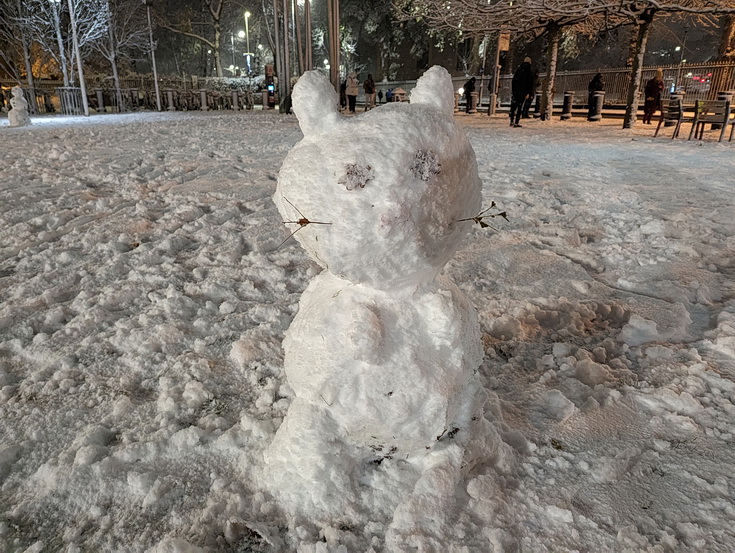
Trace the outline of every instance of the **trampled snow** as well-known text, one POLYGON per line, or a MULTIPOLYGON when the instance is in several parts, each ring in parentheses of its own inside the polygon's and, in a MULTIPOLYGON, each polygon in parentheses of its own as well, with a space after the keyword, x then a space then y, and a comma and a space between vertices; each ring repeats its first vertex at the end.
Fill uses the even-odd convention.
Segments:
MULTIPOLYGON (((12 552, 387 551, 386 534, 391 523, 406 534, 406 550, 446 552, 533 551, 732 551, 735 547, 735 406, 735 144, 656 138, 650 125, 622 131, 620 121, 524 122, 523 129, 509 128, 505 117, 456 115, 476 153, 486 208, 493 200, 509 217, 489 220, 495 229, 474 226, 445 271, 477 308, 485 356, 478 373, 490 399, 485 415, 512 454, 476 465, 459 485, 421 490, 426 502, 387 513, 380 504, 364 504, 354 520, 317 523, 290 518, 260 483, 264 454, 294 399, 284 373, 282 341, 308 283, 322 270, 289 234, 272 201, 281 162, 302 136, 295 117, 266 112, 145 114, 83 118, 33 118, 33 127, 1 127, 0 232, 0 550, 12 552)), ((376 452, 375 495, 389 496, 405 460, 386 451, 376 452)), ((437 436, 451 455, 452 436, 437 436)), ((369 138, 390 143, 391 135, 369 138)))

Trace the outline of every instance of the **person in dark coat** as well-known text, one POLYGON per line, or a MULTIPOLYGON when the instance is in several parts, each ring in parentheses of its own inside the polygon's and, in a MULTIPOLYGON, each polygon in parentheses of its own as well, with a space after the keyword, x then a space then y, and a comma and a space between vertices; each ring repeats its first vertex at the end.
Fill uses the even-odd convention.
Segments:
POLYGON ((372 74, 368 74, 368 78, 364 81, 363 86, 365 97, 365 112, 375 107, 376 87, 372 74))
POLYGON ((346 91, 347 83, 345 79, 341 84, 340 87, 340 106, 343 111, 346 107, 347 105, 347 98, 346 91))
POLYGON ((531 57, 526 57, 514 74, 512 81, 512 93, 510 113, 510 126, 515 127, 522 127, 519 123, 522 113, 527 102, 529 104, 535 92, 535 84, 536 79, 531 64, 531 57))
POLYGON ((604 82, 602 74, 598 71, 588 85, 588 120, 591 120, 593 116, 597 115, 596 94, 594 93, 604 91, 604 82))
POLYGON ((526 119, 530 118, 529 112, 532 104, 536 96, 537 91, 539 87, 538 71, 532 67, 533 81, 532 93, 529 98, 524 102, 522 112, 522 119, 526 119))
POLYGON ((645 87, 644 92, 645 101, 644 102, 644 109, 643 124, 651 124, 651 118, 656 111, 661 109, 661 96, 664 88, 663 73, 663 69, 657 69, 656 76, 648 81, 645 87))
POLYGON ((476 81, 475 77, 471 77, 464 85, 464 92, 466 103, 466 112, 469 113, 472 108, 472 94, 475 90, 475 83, 476 81))

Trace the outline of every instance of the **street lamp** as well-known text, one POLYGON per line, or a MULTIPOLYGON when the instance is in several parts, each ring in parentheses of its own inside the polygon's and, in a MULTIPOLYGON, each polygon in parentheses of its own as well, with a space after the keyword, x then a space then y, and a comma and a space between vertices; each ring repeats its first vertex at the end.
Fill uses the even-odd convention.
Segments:
POLYGON ((251 12, 247 11, 244 14, 245 29, 246 47, 246 65, 249 78, 251 74, 251 62, 252 54, 250 49, 249 34, 249 19, 251 15, 251 12))
POLYGON ((677 46, 675 49, 675 52, 680 52, 679 61, 679 66, 677 71, 676 88, 682 87, 682 93, 685 93, 684 87, 682 86, 681 79, 682 68, 683 64, 686 60, 684 59, 686 42, 687 40, 688 28, 684 28, 683 40, 681 46, 677 46))
POLYGON ((231 39, 232 59, 232 65, 234 68, 235 62, 235 54, 234 37, 234 33, 231 32, 231 39))
POLYGON ((149 31, 149 38, 151 53, 152 65, 154 77, 154 85, 156 100, 157 111, 161 112, 161 102, 158 82, 157 69, 155 55, 155 50, 153 38, 150 8, 153 4, 155 0, 142 0, 143 4, 146 6, 149 31))
POLYGON ((247 48, 247 52, 250 53, 249 32, 249 21, 248 21, 251 14, 248 10, 244 14, 245 28, 246 44, 247 48))

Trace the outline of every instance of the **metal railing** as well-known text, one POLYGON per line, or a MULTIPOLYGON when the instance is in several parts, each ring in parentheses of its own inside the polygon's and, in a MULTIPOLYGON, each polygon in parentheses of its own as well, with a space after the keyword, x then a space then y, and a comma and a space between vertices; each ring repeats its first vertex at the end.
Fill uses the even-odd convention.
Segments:
POLYGON ((83 115, 84 113, 83 101, 81 88, 77 87, 57 87, 56 92, 59 99, 61 113, 65 115, 83 115))
MULTIPOLYGON (((248 80, 244 78, 161 78, 160 85, 162 110, 230 110, 243 109, 262 102, 259 92, 248 94, 248 80)), ((696 100, 714 100, 720 92, 735 90, 735 63, 707 63, 656 67, 650 66, 643 69, 640 92, 659 67, 663 70, 666 91, 682 93, 684 105, 692 106, 696 100)), ((123 88, 119 91, 111 86, 111 78, 89 78, 87 87, 89 106, 96 112, 124 112, 140 110, 156 110, 156 105, 153 79, 145 77, 121 80, 123 88)), ((80 88, 64 86, 58 81, 37 80, 34 89, 23 87, 32 114, 47 113, 82 114, 82 108, 80 88)), ((587 101, 587 86, 597 70, 560 72, 556 74, 554 104, 561 105, 566 91, 575 91, 574 105, 585 105, 587 101)), ((627 88, 631 73, 629 68, 601 69, 605 83, 604 108, 623 108, 627 101, 627 88)), ((416 86, 416 80, 408 81, 381 81, 376 83, 385 101, 387 91, 402 88, 407 94, 416 86)), ((506 105, 510 103, 512 75, 502 75, 499 82, 499 103, 506 105)), ((17 82, 0 80, 0 110, 9 111, 10 90, 17 82)), ((490 96, 488 86, 492 80, 487 77, 477 79, 476 88, 480 95, 480 107, 487 107, 490 96)), ((465 84, 467 77, 454 77, 453 82, 456 91, 465 84)), ((361 89, 358 102, 364 102, 361 89)), ((544 74, 539 74, 539 83, 543 82, 544 74)))

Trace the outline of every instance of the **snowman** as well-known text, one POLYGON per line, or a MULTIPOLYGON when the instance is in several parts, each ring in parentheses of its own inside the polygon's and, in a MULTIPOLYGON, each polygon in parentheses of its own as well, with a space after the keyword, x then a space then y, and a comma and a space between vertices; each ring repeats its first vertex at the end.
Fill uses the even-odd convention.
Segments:
POLYGON ((414 532, 405 521, 430 515, 432 527, 440 524, 446 505, 463 476, 477 461, 502 463, 509 455, 484 412, 487 395, 475 376, 483 357, 479 325, 472 305, 454 283, 439 273, 455 252, 481 206, 481 186, 473 150, 461 129, 453 122, 454 92, 449 72, 436 65, 419 78, 408 103, 391 103, 352 118, 339 115, 337 94, 325 76, 316 71, 304 73, 293 89, 293 108, 305 137, 288 154, 281 168, 274 200, 290 233, 323 269, 302 294, 298 313, 284 337, 284 368, 294 396, 286 417, 265 454, 264 485, 287 513, 299 520, 328 522, 358 520, 367 512, 382 516, 397 534, 414 532))
POLYGON ((10 101, 11 109, 8 114, 9 123, 11 127, 18 127, 31 125, 31 120, 28 111, 28 104, 23 96, 23 92, 21 88, 16 86, 11 89, 12 97, 10 101))

